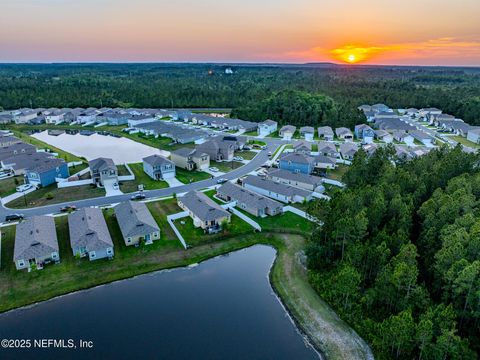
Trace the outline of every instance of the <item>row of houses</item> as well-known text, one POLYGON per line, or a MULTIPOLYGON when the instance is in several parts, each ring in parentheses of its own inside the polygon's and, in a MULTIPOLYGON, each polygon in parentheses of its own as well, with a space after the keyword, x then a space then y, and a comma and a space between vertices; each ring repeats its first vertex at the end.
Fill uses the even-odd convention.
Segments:
MULTIPOLYGON (((47 264, 60 262, 60 257, 58 241, 54 218, 50 216, 33 216, 19 223, 16 228, 13 260, 17 270, 26 269, 41 269, 47 264)), ((114 257, 114 245, 105 219, 102 210, 98 208, 83 208, 68 214, 68 221, 70 246, 73 256, 81 258, 85 257, 91 261, 106 258, 110 259, 114 257)), ((144 203, 132 201, 121 203, 114 208, 116 218, 126 246, 137 246, 141 243, 148 245, 160 239, 160 228, 144 203)))

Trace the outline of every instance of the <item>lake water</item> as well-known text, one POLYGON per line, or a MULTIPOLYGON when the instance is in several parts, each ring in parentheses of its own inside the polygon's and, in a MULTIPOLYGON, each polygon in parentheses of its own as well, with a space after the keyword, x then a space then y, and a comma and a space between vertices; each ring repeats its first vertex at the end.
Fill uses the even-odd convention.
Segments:
POLYGON ((47 359, 51 358, 86 359, 313 359, 320 357, 298 331, 273 292, 268 279, 268 273, 275 256, 275 250, 266 246, 256 246, 207 261, 195 267, 153 273, 60 297, 40 304, 0 315, 0 339, 69 339, 73 339, 77 345, 80 339, 93 342, 93 349, 36 349, 12 351, 0 349, 0 359, 47 359))
POLYGON ((137 163, 142 161, 142 158, 155 154, 166 156, 170 155, 169 151, 164 151, 120 136, 120 138, 95 134, 88 136, 78 134, 74 135, 70 135, 65 133, 58 136, 49 135, 46 130, 42 132, 34 134, 32 136, 48 144, 75 155, 83 157, 90 160, 100 157, 104 157, 111 158, 116 164, 131 163, 137 163))

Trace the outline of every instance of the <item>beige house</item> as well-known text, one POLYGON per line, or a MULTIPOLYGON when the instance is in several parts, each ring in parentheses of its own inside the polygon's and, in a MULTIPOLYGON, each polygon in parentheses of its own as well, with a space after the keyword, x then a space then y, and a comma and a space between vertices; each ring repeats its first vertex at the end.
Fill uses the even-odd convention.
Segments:
POLYGON ((145 204, 141 202, 126 201, 114 207, 116 217, 126 245, 128 246, 133 245, 138 246, 142 241, 147 245, 154 243, 152 242, 160 239, 160 229, 158 225, 145 204))
POLYGON ((210 164, 210 157, 208 154, 200 152, 195 149, 185 148, 181 148, 171 152, 171 161, 175 163, 176 166, 190 171, 195 169, 200 170, 205 170, 209 168, 210 164))

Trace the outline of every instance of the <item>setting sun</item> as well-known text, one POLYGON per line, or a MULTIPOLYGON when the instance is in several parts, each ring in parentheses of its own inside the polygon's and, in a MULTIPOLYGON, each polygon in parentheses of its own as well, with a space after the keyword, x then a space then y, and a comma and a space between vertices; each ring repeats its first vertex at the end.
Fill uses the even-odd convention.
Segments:
POLYGON ((353 54, 348 55, 348 59, 347 57, 348 62, 353 63, 356 61, 356 56, 353 54))

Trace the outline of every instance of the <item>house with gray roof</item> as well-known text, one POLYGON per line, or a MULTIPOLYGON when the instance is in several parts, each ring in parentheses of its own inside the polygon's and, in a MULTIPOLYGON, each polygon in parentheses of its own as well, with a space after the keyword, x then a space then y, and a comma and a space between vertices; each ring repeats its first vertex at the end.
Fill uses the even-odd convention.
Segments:
POLYGON ((181 197, 177 197, 177 202, 180 208, 187 212, 192 219, 195 227, 199 227, 208 232, 216 231, 220 229, 223 222, 231 222, 231 214, 215 202, 202 192, 192 190, 181 197))
POLYGON ((171 152, 171 159, 175 164, 175 166, 191 171, 197 169, 201 171, 208 169, 210 166, 210 156, 195 149, 187 148, 180 148, 171 152))
POLYGON ((313 158, 314 164, 314 168, 317 170, 334 169, 336 166, 336 158, 322 155, 318 155, 314 157, 313 158))
POLYGON ((1 159, 1 165, 2 169, 12 171, 16 175, 22 175, 26 173, 27 169, 31 168, 35 162, 39 162, 51 158, 55 158, 52 154, 44 152, 26 151, 26 152, 15 154, 5 157, 1 159))
POLYGON ((285 203, 300 203, 312 200, 312 192, 276 182, 271 180, 252 175, 249 175, 242 180, 243 187, 249 190, 256 192, 260 194, 285 203))
MULTIPOLYGON (((61 179, 65 179, 69 177, 69 171, 68 164, 62 159, 51 156, 50 157, 38 158, 38 152, 31 155, 37 157, 25 170, 25 182, 37 186, 45 187, 49 185, 57 183, 57 178, 61 179)), ((28 153, 23 156, 30 156, 28 153)))
POLYGON ((339 148, 339 151, 341 155, 344 160, 353 160, 354 156, 358 150, 358 146, 354 143, 350 143, 346 142, 347 143, 342 143, 339 148))
POLYGON ((74 256, 83 257, 88 257, 90 261, 106 258, 112 259, 114 255, 114 249, 113 242, 111 237, 104 217, 101 209, 97 208, 83 208, 79 210, 72 212, 68 215, 68 222, 71 248, 74 256))
POLYGON ((278 124, 276 121, 270 120, 266 120, 264 121, 259 123, 258 126, 257 132, 259 136, 267 136, 277 131, 278 124))
POLYGON ((138 246, 143 240, 147 246, 148 245, 153 243, 153 241, 160 239, 160 228, 151 214, 145 203, 141 202, 136 202, 129 201, 118 204, 114 207, 115 215, 121 231, 124 241, 127 246, 133 245, 138 246))
POLYGON ((0 147, 0 161, 13 157, 17 155, 26 154, 32 154, 36 152, 36 150, 35 146, 21 142, 19 143, 8 146, 0 147))
POLYGON ((410 134, 403 130, 397 130, 399 131, 394 131, 392 135, 393 135, 394 140, 399 141, 397 142, 402 142, 410 146, 414 145, 414 139, 410 134))
POLYGON ((235 202, 237 207, 257 217, 273 216, 283 212, 283 206, 281 203, 237 185, 230 182, 226 182, 217 189, 217 197, 227 202, 235 202))
POLYGON ((314 191, 318 188, 317 192, 323 192, 323 190, 321 189, 323 181, 321 177, 316 176, 307 174, 297 173, 281 169, 272 168, 268 172, 266 178, 273 181, 284 184, 300 188, 309 191, 314 191))
POLYGON ((309 126, 305 126, 300 128, 300 135, 303 136, 306 141, 313 141, 315 130, 313 127, 309 126))
POLYGON ((200 153, 206 153, 210 158, 210 160, 217 161, 233 161, 234 153, 236 145, 235 142, 227 141, 223 141, 217 138, 215 139, 211 139, 197 146, 196 150, 200 153))
POLYGON ((432 147, 435 143, 435 139, 431 136, 428 134, 424 132, 419 130, 414 130, 416 131, 410 131, 409 134, 410 135, 416 140, 420 142, 424 145, 428 147, 432 147))
POLYGON ((334 133, 331 127, 329 126, 324 126, 322 127, 318 127, 318 134, 319 138, 324 140, 327 141, 333 141, 334 139, 334 133))
POLYGON ((375 137, 379 140, 384 142, 385 143, 392 143, 393 141, 393 137, 388 131, 384 130, 375 130, 375 137))
POLYGON ((335 129, 335 133, 337 137, 337 138, 342 139, 346 141, 353 141, 353 134, 351 130, 347 128, 343 127, 341 127, 335 129))
POLYGON ((299 141, 293 145, 293 151, 297 153, 307 154, 305 155, 307 155, 311 153, 312 147, 312 143, 307 141, 299 141))
POLYGON ((50 216, 33 216, 19 223, 16 227, 14 250, 14 262, 17 270, 26 269, 43 269, 44 265, 52 262, 56 263, 60 262, 59 248, 54 218, 50 216))
POLYGON ((115 164, 112 159, 100 157, 89 161, 90 174, 94 184, 97 184, 97 186, 104 186, 105 182, 118 183, 118 170, 115 164))
POLYGON ((283 138, 285 140, 291 140, 293 137, 295 133, 296 129, 296 127, 291 125, 284 125, 279 131, 279 136, 283 138))
POLYGON ((337 150, 336 146, 333 142, 323 141, 319 141, 318 146, 318 153, 321 155, 330 157, 335 158, 339 157, 339 154, 337 150))
POLYGON ((3 147, 11 146, 12 145, 22 143, 22 141, 16 137, 14 136, 7 135, 5 136, 0 136, 0 148, 3 147))
POLYGON ((298 172, 306 174, 310 174, 314 169, 314 161, 313 157, 300 153, 292 152, 294 153, 290 153, 282 154, 279 159, 278 166, 281 170, 282 169, 294 172, 298 172))
POLYGON ((469 129, 467 136, 467 140, 468 140, 476 144, 480 144, 480 127, 473 127, 469 129))
POLYGON ((176 176, 175 163, 166 158, 156 154, 149 156, 142 159, 143 163, 143 169, 146 174, 151 178, 155 180, 160 180, 171 179, 176 176))

